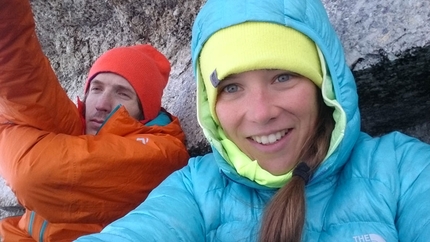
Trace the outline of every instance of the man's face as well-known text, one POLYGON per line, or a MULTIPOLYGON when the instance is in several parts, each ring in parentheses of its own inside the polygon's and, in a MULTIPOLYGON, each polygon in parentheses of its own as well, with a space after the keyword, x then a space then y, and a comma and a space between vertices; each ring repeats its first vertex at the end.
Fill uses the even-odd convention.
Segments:
POLYGON ((139 107, 139 100, 135 91, 129 82, 121 76, 113 73, 101 73, 91 80, 87 93, 85 104, 86 135, 87 134, 95 135, 103 123, 112 110, 119 105, 123 105, 132 117, 138 120, 142 118, 142 113, 139 107))

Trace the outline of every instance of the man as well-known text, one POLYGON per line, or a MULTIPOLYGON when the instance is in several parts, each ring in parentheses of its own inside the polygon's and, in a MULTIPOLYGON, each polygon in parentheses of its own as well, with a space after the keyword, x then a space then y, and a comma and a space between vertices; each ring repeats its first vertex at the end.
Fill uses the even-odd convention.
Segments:
POLYGON ((167 58, 150 45, 114 48, 100 57, 91 68, 85 86, 84 102, 78 101, 78 107, 70 100, 58 81, 42 51, 36 36, 33 17, 28 0, 0 0, 0 107, 0 174, 8 183, 25 209, 24 216, 11 217, 0 221, 0 241, 70 241, 82 235, 100 231, 105 225, 122 216, 142 202, 151 190, 172 172, 184 166, 188 159, 184 135, 177 118, 171 115, 161 107, 161 96, 169 78, 170 66, 167 58))

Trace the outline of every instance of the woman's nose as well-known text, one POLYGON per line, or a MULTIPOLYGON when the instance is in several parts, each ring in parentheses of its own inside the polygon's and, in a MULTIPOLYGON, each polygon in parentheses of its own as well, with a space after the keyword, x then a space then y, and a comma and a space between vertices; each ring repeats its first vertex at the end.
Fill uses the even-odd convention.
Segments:
POLYGON ((260 124, 265 124, 269 122, 277 116, 278 112, 277 106, 273 102, 273 98, 270 93, 266 90, 259 90, 255 92, 248 96, 248 100, 246 105, 247 109, 247 116, 250 121, 260 124))

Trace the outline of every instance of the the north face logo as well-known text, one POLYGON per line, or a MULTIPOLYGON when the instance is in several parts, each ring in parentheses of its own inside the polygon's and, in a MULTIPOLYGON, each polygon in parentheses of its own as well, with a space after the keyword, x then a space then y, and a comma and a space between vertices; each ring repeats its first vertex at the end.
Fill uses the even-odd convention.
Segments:
POLYGON ((353 238, 355 242, 386 242, 384 238, 383 239, 380 235, 374 234, 364 234, 366 235, 354 236, 353 238))

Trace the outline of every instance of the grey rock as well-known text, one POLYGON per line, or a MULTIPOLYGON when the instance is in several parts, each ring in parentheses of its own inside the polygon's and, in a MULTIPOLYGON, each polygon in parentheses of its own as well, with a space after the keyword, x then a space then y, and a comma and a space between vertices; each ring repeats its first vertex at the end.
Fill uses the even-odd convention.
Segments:
POLYGON ((23 213, 23 209, 19 204, 16 198, 9 187, 6 185, 6 181, 1 177, 0 178, 0 219, 10 216, 18 215, 23 213))

